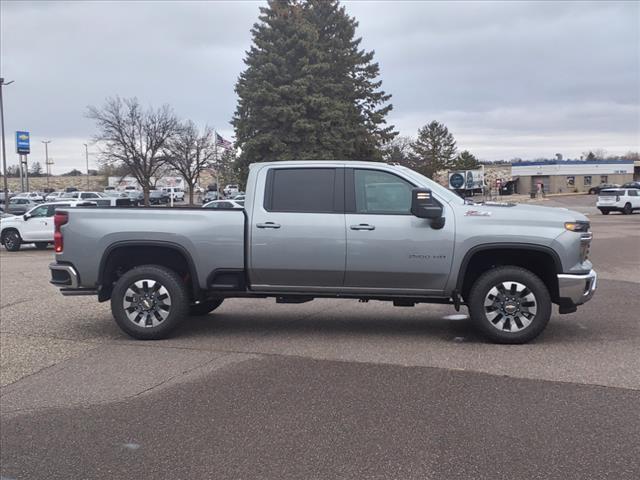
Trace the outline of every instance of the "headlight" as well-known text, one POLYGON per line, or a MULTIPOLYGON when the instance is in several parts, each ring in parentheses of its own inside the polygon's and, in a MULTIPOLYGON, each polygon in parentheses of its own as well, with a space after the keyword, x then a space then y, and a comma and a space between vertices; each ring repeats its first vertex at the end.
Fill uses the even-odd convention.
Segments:
POLYGON ((575 222, 565 222, 564 226, 566 230, 577 232, 588 232, 590 227, 590 223, 587 221, 577 221, 575 222))

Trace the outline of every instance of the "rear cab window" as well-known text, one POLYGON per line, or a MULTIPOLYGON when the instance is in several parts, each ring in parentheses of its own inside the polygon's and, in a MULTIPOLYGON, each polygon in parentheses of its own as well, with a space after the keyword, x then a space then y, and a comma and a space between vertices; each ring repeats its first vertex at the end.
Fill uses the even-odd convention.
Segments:
POLYGON ((264 208, 270 212, 328 213, 344 213, 344 176, 343 169, 321 167, 315 168, 311 167, 293 168, 273 168, 268 172, 265 189, 264 208))

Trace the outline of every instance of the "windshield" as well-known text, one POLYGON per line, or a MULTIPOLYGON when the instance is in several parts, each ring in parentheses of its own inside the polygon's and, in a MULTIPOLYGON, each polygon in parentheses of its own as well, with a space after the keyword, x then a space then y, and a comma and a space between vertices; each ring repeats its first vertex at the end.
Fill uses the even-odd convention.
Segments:
POLYGON ((625 192, 618 190, 604 190, 600 192, 600 196, 616 196, 621 195, 625 192))

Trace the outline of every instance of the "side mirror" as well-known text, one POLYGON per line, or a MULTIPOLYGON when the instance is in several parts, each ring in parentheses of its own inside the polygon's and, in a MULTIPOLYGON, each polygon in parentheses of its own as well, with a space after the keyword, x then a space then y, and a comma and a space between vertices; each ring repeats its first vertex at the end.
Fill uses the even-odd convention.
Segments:
POLYGON ((27 213, 23 214, 23 218, 26 222, 30 217, 31 219, 31 215, 27 213))
POLYGON ((412 190, 411 213, 418 218, 433 219, 438 219, 442 217, 443 210, 442 205, 433 198, 431 190, 423 188, 414 188, 412 190))
POLYGON ((416 188, 412 190, 411 213, 415 216, 419 218, 429 219, 432 228, 436 229, 440 229, 444 227, 445 221, 443 217, 443 208, 441 204, 433 198, 431 190, 423 188, 416 188))

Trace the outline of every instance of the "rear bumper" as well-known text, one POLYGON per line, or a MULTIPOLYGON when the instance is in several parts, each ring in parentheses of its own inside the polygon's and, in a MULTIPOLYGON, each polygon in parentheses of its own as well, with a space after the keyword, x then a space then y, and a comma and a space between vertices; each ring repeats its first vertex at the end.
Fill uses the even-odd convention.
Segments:
POLYGON ((80 286, 78 273, 72 265, 68 264, 51 263, 49 267, 51 274, 51 278, 50 283, 58 287, 63 295, 94 295, 98 292, 94 289, 82 288, 80 286))
POLYGON ((72 265, 66 264, 51 263, 49 266, 51 273, 51 278, 50 283, 58 287, 76 289, 79 287, 79 281, 77 272, 72 265))
POLYGON ((583 304, 592 298, 597 287, 597 273, 592 269, 589 273, 580 275, 572 274, 558 274, 559 297, 561 305, 572 306, 577 306, 583 304))

